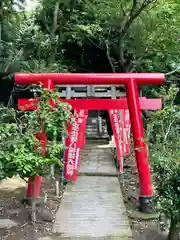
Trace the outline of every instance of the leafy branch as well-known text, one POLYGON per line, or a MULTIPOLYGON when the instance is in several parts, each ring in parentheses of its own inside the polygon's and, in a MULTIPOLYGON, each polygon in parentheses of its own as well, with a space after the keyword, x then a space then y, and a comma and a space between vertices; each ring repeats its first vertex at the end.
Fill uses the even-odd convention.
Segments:
MULTIPOLYGON (((151 4, 155 2, 156 1, 149 1, 145 0, 141 2, 142 1, 134 0, 132 2, 132 3, 131 7, 127 13, 124 13, 124 18, 121 22, 120 24, 119 35, 119 62, 120 66, 123 71, 126 71, 126 68, 125 63, 126 63, 124 55, 124 50, 123 46, 124 42, 123 39, 129 29, 131 25, 135 20, 141 13, 144 9, 145 9, 151 4)), ((122 7, 122 3, 121 1, 121 5, 122 7)))
POLYGON ((63 103, 59 100, 58 91, 53 92, 47 89, 44 89, 40 86, 33 89, 34 97, 38 98, 38 102, 34 104, 35 110, 28 112, 23 109, 20 112, 13 109, 9 109, 5 107, 0 107, 0 148, 1 146, 0 155, 0 179, 17 175, 24 179, 30 176, 40 175, 41 176, 45 176, 49 174, 47 170, 50 165, 57 165, 61 168, 63 164, 60 160, 60 153, 65 150, 64 139, 67 135, 67 125, 71 118, 71 107, 65 103, 63 103), (37 139, 41 139, 41 142, 37 139))

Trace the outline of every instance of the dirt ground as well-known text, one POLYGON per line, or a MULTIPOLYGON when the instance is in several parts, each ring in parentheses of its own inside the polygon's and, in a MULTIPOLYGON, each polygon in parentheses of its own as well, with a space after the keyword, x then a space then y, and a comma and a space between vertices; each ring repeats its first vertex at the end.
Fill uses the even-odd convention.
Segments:
POLYGON ((146 219, 146 216, 138 211, 138 189, 138 177, 135 159, 133 155, 134 154, 131 154, 125 158, 124 163, 124 186, 122 186, 122 181, 120 177, 120 179, 122 192, 123 192, 124 202, 125 202, 131 225, 133 231, 133 235, 135 240, 167 240, 167 235, 161 231, 160 227, 159 218, 157 218, 158 214, 152 215, 152 219, 146 219))
MULTIPOLYGON (((25 195, 26 184, 19 180, 12 180, 4 185, 0 181, 0 219, 10 219, 18 224, 16 226, 9 229, 0 229, 0 240, 36 240, 40 237, 49 235, 51 233, 52 229, 53 222, 42 221, 33 225, 29 219, 30 213, 30 208, 26 204, 22 204, 22 200, 25 195)), ((125 178, 124 185, 122 188, 124 199, 126 206, 128 212, 135 212, 135 218, 129 217, 135 240, 164 240, 168 238, 160 230, 159 223, 159 219, 151 220, 140 220, 141 215, 139 215, 137 210, 138 202, 136 197, 138 196, 137 189, 138 183, 138 179, 135 161, 133 157, 132 156, 125 158, 125 178)), ((55 195, 55 186, 54 181, 43 180, 41 188, 41 196, 43 197, 47 191, 48 197, 48 201, 46 207, 51 213, 54 217, 62 197, 58 198, 55 195)), ((64 189, 62 187, 60 194, 62 196, 64 189)), ((56 176, 57 179, 60 176, 56 176)))
MULTIPOLYGON (((39 222, 34 225, 30 220, 30 207, 22 203, 22 199, 24 198, 25 194, 26 184, 22 183, 22 180, 17 179, 15 181, 10 180, 9 183, 2 184, 0 181, 0 219, 10 219, 18 225, 9 229, 5 228, 3 229, 0 228, 0 240, 35 240, 41 237, 46 236, 51 233, 52 227, 53 222, 44 221, 43 215, 37 213, 37 219, 39 222), (18 189, 17 186, 21 186, 18 189), (12 186, 14 187, 9 187, 12 186)), ((63 192, 64 188, 61 189, 59 198, 56 197, 55 190, 55 186, 54 182, 46 181, 48 180, 43 180, 41 187, 41 196, 43 202, 45 192, 47 192, 48 199, 47 204, 45 204, 47 211, 52 213, 49 215, 54 217, 61 200, 61 196, 63 192)))

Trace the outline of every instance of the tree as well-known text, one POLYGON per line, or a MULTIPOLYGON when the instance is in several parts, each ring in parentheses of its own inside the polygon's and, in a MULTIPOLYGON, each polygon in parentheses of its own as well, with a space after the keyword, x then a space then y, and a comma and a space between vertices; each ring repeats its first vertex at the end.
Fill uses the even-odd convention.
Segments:
POLYGON ((1 114, 0 133, 0 144, 1 148, 0 153, 0 177, 1 179, 18 175, 24 180, 28 177, 37 175, 44 176, 47 174, 47 166, 51 166, 52 164, 56 164, 62 167, 63 163, 60 163, 59 156, 60 153, 65 150, 64 139, 67 135, 67 129, 66 125, 68 121, 71 121, 71 117, 70 106, 65 103, 60 102, 58 99, 58 92, 51 92, 49 89, 36 89, 34 96, 39 101, 34 104, 35 110, 28 112, 23 110, 19 112, 15 110, 4 107, 0 109, 1 114), (44 133, 43 138, 46 143, 42 150, 42 143, 37 139, 37 135, 44 133), (51 98, 56 106, 48 104, 51 98))
POLYGON ((84 34, 85 37, 88 38, 95 43, 98 41, 99 47, 104 49, 107 58, 111 67, 111 71, 116 72, 114 71, 123 72, 132 71, 132 57, 132 53, 126 48, 128 47, 127 42, 130 39, 128 35, 131 28, 144 10, 154 3, 156 1, 128 1, 124 2, 116 0, 110 1, 106 1, 103 0, 99 1, 95 1, 87 2, 85 6, 85 10, 81 16, 82 16, 80 21, 79 28, 81 35, 84 34), (85 20, 89 17, 89 21, 85 20), (86 16, 86 19, 83 17, 86 16))

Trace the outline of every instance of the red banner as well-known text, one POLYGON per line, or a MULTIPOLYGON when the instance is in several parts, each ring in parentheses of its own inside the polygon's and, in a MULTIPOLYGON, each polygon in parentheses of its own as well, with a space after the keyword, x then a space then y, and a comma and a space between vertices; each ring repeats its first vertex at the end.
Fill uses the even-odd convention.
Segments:
POLYGON ((72 124, 69 124, 68 131, 68 136, 66 139, 66 146, 67 148, 65 152, 64 173, 64 177, 69 180, 72 181, 76 181, 77 177, 77 171, 79 167, 80 161, 80 148, 82 148, 84 143, 84 138, 86 126, 86 123, 88 112, 87 110, 74 110, 74 120, 72 124))
MULTIPOLYGON (((85 131, 86 133, 86 126, 88 115, 88 110, 85 109, 84 111, 84 109, 79 111, 77 110, 75 111, 79 112, 78 119, 79 120, 77 120, 80 125, 79 126, 79 134, 78 136, 79 140, 77 146, 78 151, 80 151, 80 149, 84 148, 85 144, 85 140, 86 136, 85 131)), ((80 154, 78 154, 75 167, 76 176, 77 176, 79 167, 80 165, 80 154)))
POLYGON ((125 124, 126 138, 126 151, 127 153, 130 152, 130 136, 131 128, 130 119, 129 110, 125 110, 125 124))
POLYGON ((120 152, 121 154, 119 159, 120 163, 120 173, 123 173, 123 159, 126 153, 126 146, 125 142, 126 136, 124 129, 125 131, 125 123, 124 125, 125 119, 125 115, 123 110, 117 110, 118 112, 118 119, 120 127, 119 136, 118 138, 120 139, 119 144, 121 144, 120 147, 121 152, 120 152))
MULTIPOLYGON (((84 109, 86 110, 81 110, 79 111, 78 122, 80 124, 79 135, 79 144, 80 142, 79 148, 84 148, 85 144, 85 132, 86 126, 88 115, 88 110, 84 109)), ((76 111, 78 111, 77 109, 76 111)))
POLYGON ((116 109, 111 109, 110 111, 109 109, 109 114, 112 128, 115 141, 117 153, 117 157, 119 161, 120 160, 122 156, 122 151, 121 134, 121 130, 120 130, 121 128, 119 118, 118 110, 116 109))
POLYGON ((116 146, 117 156, 117 157, 120 162, 120 173, 123 173, 123 158, 130 148, 130 125, 129 116, 129 112, 130 111, 113 109, 109 111, 109 114, 113 132, 114 137, 116 146))
POLYGON ((122 140, 123 156, 130 151, 130 121, 129 110, 118 110, 120 119, 120 122, 122 129, 121 128, 122 134, 122 140))

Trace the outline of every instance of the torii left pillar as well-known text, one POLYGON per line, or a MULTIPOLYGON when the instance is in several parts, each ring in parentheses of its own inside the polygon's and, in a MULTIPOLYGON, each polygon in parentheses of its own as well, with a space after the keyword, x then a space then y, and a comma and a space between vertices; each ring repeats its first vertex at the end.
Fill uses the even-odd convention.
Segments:
MULTIPOLYGON (((33 198, 37 199, 39 197, 40 193, 40 188, 41 184, 42 176, 35 175, 34 185, 34 189, 33 186, 33 181, 32 177, 29 177, 28 182, 27 190, 26 195, 26 201, 29 203, 31 203, 31 199, 33 198)), ((41 151, 43 156, 45 156, 46 152, 46 133, 45 133, 42 128, 42 132, 41 133, 36 135, 36 136, 41 143, 41 151)), ((43 83, 44 88, 46 88, 53 91, 54 87, 54 85, 52 81, 48 79, 43 83)))

